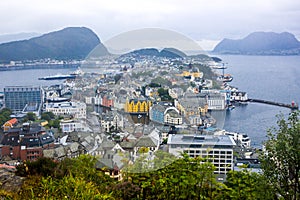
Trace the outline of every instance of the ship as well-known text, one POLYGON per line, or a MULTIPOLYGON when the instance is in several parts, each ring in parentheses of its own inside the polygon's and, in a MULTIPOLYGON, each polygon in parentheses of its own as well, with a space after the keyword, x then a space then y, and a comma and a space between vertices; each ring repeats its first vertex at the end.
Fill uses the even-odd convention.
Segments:
POLYGON ((77 76, 73 74, 61 75, 63 74, 56 74, 58 75, 48 76, 37 78, 40 80, 54 80, 69 79, 75 79, 77 76))
POLYGON ((225 75, 221 75, 216 79, 219 81, 226 82, 230 82, 234 79, 233 78, 230 74, 223 74, 225 75))

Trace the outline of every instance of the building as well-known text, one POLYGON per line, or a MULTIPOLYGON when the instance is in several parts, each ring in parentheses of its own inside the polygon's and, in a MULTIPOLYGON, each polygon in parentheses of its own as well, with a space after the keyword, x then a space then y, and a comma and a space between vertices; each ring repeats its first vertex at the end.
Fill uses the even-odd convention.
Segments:
POLYGON ((78 132, 87 132, 92 131, 88 126, 86 122, 82 120, 75 120, 71 119, 73 120, 61 120, 60 123, 60 127, 63 133, 78 132))
POLYGON ((14 128, 12 127, 18 123, 18 120, 15 118, 13 118, 11 119, 4 123, 5 124, 1 127, 3 127, 3 131, 5 132, 12 128, 14 128))
POLYGON ((46 103, 44 108, 46 112, 51 112, 56 115, 59 116, 72 116, 73 118, 80 119, 86 119, 86 104, 81 102, 61 102, 57 103, 51 102, 53 103, 46 103))
POLYGON ((237 101, 246 102, 248 101, 248 97, 246 92, 234 91, 232 91, 231 94, 231 101, 237 101))
POLYGON ((133 114, 144 114, 148 113, 150 108, 152 104, 152 102, 148 100, 144 99, 134 99, 128 100, 128 98, 125 104, 125 112, 133 114))
POLYGON ((178 109, 168 103, 164 104, 156 104, 152 106, 151 107, 149 113, 150 120, 160 124, 177 125, 183 124, 182 123, 182 117, 179 113, 178 109))
POLYGON ((167 145, 168 143, 169 152, 176 156, 181 156, 182 153, 187 153, 191 157, 195 157, 200 156, 204 158, 215 166, 215 174, 227 174, 231 169, 232 171, 234 166, 233 161, 233 148, 236 144, 232 137, 225 135, 216 136, 214 135, 207 135, 185 134, 169 134, 168 140, 167 145))
POLYGON ((4 88, 4 95, 5 107, 10 109, 15 112, 19 112, 23 111, 23 110, 27 104, 37 104, 40 109, 41 106, 43 97, 43 93, 41 87, 27 86, 8 86, 4 88))
POLYGON ((11 159, 22 160, 34 160, 40 157, 43 157, 43 149, 51 148, 54 147, 54 140, 53 136, 45 131, 44 127, 37 124, 24 123, 22 127, 16 128, 12 128, 5 132, 2 138, 1 143, 1 157, 10 157, 11 159))
POLYGON ((226 93, 222 91, 222 92, 218 90, 201 90, 201 93, 206 95, 207 96, 208 110, 222 110, 226 109, 227 103, 227 93, 226 93))
POLYGON ((107 132, 112 132, 110 131, 115 130, 122 129, 124 127, 124 123, 123 116, 117 112, 115 111, 110 111, 106 113, 102 113, 101 118, 101 127, 107 132))
POLYGON ((174 101, 175 105, 175 106, 178 110, 180 115, 184 117, 188 122, 189 124, 194 125, 202 125, 202 121, 201 116, 205 116, 208 111, 208 109, 207 96, 202 94, 195 94, 190 92, 186 92, 183 97, 178 99, 174 101))

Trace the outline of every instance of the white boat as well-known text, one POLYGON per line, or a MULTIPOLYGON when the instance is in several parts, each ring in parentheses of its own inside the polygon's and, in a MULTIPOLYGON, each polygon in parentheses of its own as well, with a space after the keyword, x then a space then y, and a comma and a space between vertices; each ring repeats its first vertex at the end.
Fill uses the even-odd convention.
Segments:
POLYGON ((219 81, 226 82, 230 82, 234 79, 233 78, 230 74, 223 74, 225 75, 221 75, 216 79, 219 81))

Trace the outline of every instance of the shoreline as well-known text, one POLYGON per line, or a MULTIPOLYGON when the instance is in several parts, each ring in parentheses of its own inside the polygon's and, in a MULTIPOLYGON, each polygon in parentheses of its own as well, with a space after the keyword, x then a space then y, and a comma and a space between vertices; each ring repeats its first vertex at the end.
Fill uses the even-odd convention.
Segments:
POLYGON ((0 71, 8 71, 23 70, 40 69, 52 69, 69 68, 76 68, 80 66, 80 64, 35 64, 31 65, 15 66, 0 66, 0 71))

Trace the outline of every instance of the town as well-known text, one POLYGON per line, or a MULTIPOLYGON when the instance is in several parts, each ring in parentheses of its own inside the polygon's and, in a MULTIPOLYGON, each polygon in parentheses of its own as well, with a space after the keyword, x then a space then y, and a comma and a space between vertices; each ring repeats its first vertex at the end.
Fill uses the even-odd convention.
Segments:
MULTIPOLYGON (((106 168, 109 175, 118 180, 122 179, 122 170, 125 166, 124 158, 133 164, 142 155, 150 159, 155 156, 155 151, 164 151, 179 157, 184 153, 192 157, 199 157, 207 158, 215 167, 215 172, 218 181, 224 181, 228 172, 232 170, 239 170, 239 166, 244 164, 253 170, 259 171, 259 161, 257 157, 256 149, 251 147, 251 140, 246 134, 229 132, 218 127, 218 121, 211 112, 219 113, 230 112, 234 107, 234 103, 246 104, 248 99, 246 92, 241 92, 229 85, 232 76, 224 73, 225 67, 208 56, 200 55, 189 57, 158 57, 141 53, 133 53, 120 56, 108 56, 99 60, 87 60, 83 61, 80 68, 73 73, 71 78, 67 75, 63 84, 45 87, 35 86, 6 86, 2 97, 3 111, 10 112, 9 119, 1 124, 2 128, 0 149, 2 162, 14 165, 26 160, 35 160, 41 157, 45 157, 60 160, 76 157, 81 154, 95 155, 97 159, 97 168, 106 168)), ((53 77, 36 77, 46 80, 53 77)))

